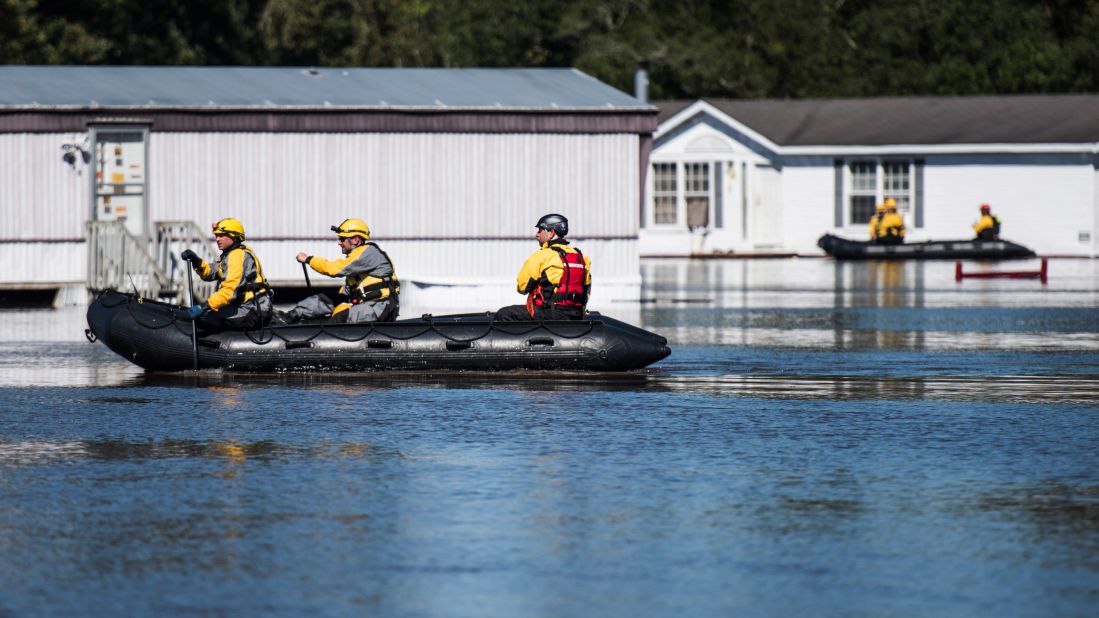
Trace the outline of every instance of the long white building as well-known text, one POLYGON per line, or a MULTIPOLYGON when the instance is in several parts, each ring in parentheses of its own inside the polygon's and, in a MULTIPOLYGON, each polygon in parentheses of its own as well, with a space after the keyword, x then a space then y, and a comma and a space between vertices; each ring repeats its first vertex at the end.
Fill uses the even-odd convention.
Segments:
POLYGON ((640 281, 638 233, 647 158, 658 110, 573 69, 360 69, 0 66, 0 216, 0 291, 39 287, 83 291, 88 270, 87 221, 122 221, 135 237, 148 238, 160 221, 193 221, 204 229, 220 217, 239 217, 271 280, 277 285, 302 285, 302 271, 292 257, 299 251, 332 257, 339 255, 329 227, 351 217, 365 219, 380 245, 393 259, 410 295, 430 289, 443 295, 469 294, 464 284, 476 283, 485 305, 522 300, 513 291, 515 272, 535 246, 533 224, 543 213, 560 212, 570 218, 572 235, 592 259, 596 286, 592 304, 639 297, 640 281))
POLYGON ((815 242, 826 232, 854 239, 868 239, 867 221, 876 204, 893 197, 904 215, 910 241, 971 238, 980 205, 987 202, 1003 220, 1002 237, 1028 246, 1043 255, 1099 256, 1099 95, 1037 95, 1033 96, 922 97, 817 100, 707 100, 660 102, 660 124, 654 139, 646 199, 641 217, 641 255, 740 254, 781 254, 822 255, 815 242))

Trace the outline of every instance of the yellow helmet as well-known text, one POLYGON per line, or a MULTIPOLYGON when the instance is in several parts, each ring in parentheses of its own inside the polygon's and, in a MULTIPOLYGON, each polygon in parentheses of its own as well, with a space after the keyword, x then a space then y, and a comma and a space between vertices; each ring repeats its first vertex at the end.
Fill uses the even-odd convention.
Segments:
POLYGON ((337 233, 339 238, 348 238, 356 236, 360 236, 365 240, 369 240, 370 236, 370 231, 365 222, 359 219, 346 219, 338 226, 331 226, 331 230, 337 233))
POLYGON ((885 211, 887 207, 886 204, 882 203, 883 204, 878 204, 876 207, 876 212, 880 213, 885 211))
POLYGON ((240 221, 234 218, 224 218, 211 225, 214 235, 227 235, 236 239, 243 240, 245 236, 245 232, 243 226, 240 221))
POLYGON ((891 208, 895 208, 896 206, 896 201, 892 198, 886 198, 883 205, 886 209, 891 208))

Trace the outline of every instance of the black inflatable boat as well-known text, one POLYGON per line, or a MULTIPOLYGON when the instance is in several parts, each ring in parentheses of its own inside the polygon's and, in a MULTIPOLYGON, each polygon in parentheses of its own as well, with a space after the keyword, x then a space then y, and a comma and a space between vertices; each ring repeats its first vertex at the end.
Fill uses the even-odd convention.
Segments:
POLYGON ((197 360, 191 321, 178 306, 142 299, 129 294, 109 290, 94 300, 87 311, 89 340, 97 340, 128 360, 150 371, 174 371, 215 368, 243 371, 368 370, 504 370, 517 369, 587 371, 623 371, 642 368, 670 355, 666 338, 594 312, 582 321, 494 322, 491 314, 433 316, 375 324, 309 324, 275 325, 254 331, 197 332, 197 360))
POLYGON ((862 241, 853 241, 826 233, 816 244, 829 255, 837 259, 857 260, 862 259, 984 259, 990 260, 1027 258, 1036 256, 1034 252, 1027 247, 1005 240, 992 240, 986 241, 968 240, 931 241, 893 245, 885 245, 862 241))

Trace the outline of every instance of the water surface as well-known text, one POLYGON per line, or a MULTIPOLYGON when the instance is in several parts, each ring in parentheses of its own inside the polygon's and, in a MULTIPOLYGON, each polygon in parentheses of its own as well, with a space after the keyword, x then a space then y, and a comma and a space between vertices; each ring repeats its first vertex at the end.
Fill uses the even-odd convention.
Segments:
POLYGON ((149 375, 83 337, 82 308, 0 313, 0 615, 106 614, 165 615, 215 614, 452 616, 897 615, 1091 616, 1099 604, 1099 278, 1090 260, 1052 260, 1049 281, 953 281, 953 264, 837 264, 828 260, 662 261, 645 262, 644 303, 622 307, 621 315, 671 338, 673 356, 646 370, 626 375, 423 373, 245 375, 211 371, 149 375))

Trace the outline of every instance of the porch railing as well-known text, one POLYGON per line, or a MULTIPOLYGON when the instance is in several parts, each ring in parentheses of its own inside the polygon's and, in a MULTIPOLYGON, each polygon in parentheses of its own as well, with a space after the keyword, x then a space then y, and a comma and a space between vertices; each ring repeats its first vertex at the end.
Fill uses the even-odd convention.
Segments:
POLYGON ((166 293, 172 293, 171 279, 158 265, 149 251, 148 243, 136 237, 126 229, 123 221, 87 221, 87 288, 95 293, 109 289, 122 290, 134 290, 143 297, 159 299, 166 293))
MULTIPOLYGON (((186 301, 187 274, 185 268, 191 267, 178 256, 185 249, 191 249, 210 265, 216 262, 218 255, 217 247, 211 240, 209 230, 205 231, 192 221, 163 221, 154 223, 154 239, 153 244, 156 260, 159 267, 168 274, 173 289, 178 295, 180 301, 186 301)), ((192 277, 194 284, 194 294, 196 302, 204 301, 213 293, 216 285, 212 282, 206 282, 196 277, 192 277)))
MULTIPOLYGON (((87 226, 87 288, 94 293, 110 289, 130 291, 134 290, 143 297, 162 300, 186 301, 187 274, 184 269, 191 267, 178 256, 183 249, 191 249, 210 264, 217 259, 216 247, 209 239, 209 235, 191 221, 170 221, 154 223, 154 234, 148 241, 135 236, 127 230, 123 221, 88 221, 87 226)), ((195 302, 204 301, 214 291, 214 283, 193 277, 195 302)))

